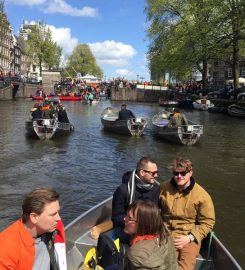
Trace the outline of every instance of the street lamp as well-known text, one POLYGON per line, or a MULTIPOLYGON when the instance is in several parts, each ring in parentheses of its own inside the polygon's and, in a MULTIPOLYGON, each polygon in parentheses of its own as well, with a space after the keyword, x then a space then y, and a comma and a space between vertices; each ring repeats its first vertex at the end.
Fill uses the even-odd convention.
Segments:
POLYGON ((137 75, 137 84, 139 81, 139 75, 137 75))

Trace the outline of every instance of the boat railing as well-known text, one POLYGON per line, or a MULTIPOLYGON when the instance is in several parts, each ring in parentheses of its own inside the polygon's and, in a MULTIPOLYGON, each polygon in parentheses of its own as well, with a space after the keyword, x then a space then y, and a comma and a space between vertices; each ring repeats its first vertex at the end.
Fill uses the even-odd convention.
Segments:
POLYGON ((198 125, 195 124, 191 125, 183 125, 179 127, 178 126, 179 132, 186 133, 197 133, 201 135, 202 133, 203 135, 203 125, 198 125))

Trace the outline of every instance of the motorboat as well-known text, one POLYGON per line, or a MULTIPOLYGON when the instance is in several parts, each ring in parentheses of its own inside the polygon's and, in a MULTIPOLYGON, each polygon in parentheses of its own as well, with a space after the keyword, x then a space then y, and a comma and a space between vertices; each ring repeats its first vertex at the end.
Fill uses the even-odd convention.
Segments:
POLYGON ((146 129, 147 121, 143 118, 141 117, 131 118, 127 120, 120 120, 118 119, 119 115, 119 111, 113 108, 109 107, 106 107, 101 114, 101 122, 105 130, 116 133, 125 135, 134 136, 140 136, 143 134, 145 127, 146 129))
MULTIPOLYGON (((57 97, 62 101, 79 101, 83 99, 83 97, 82 96, 62 95, 58 95, 57 97)), ((32 95, 31 98, 34 100, 41 100, 45 99, 45 100, 54 98, 56 96, 51 96, 49 95, 45 97, 41 96, 32 95)))
POLYGON ((188 125, 184 125, 171 127, 167 124, 169 124, 169 118, 171 114, 171 113, 165 110, 160 111, 160 112, 153 116, 152 120, 153 130, 154 134, 158 137, 165 140, 170 141, 177 144, 188 145, 193 145, 197 143, 203 134, 203 125, 199 125, 192 122, 192 121, 188 120, 188 125))
POLYGON ((209 99, 201 98, 203 99, 198 99, 194 101, 193 102, 193 107, 194 109, 203 110, 208 110, 210 108, 214 107, 214 103, 212 103, 209 99))
POLYGON ((26 121, 25 125, 28 137, 29 136, 31 136, 39 138, 41 140, 48 140, 68 134, 72 131, 74 130, 74 126, 70 123, 68 123, 58 122, 58 119, 38 119, 32 120, 30 119, 26 121))
POLYGON ((235 104, 233 104, 229 106, 228 109, 228 114, 232 116, 243 118, 245 118, 245 107, 240 106, 235 104))
POLYGON ((170 100, 162 99, 160 98, 158 101, 158 102, 160 106, 169 107, 177 107, 178 105, 178 101, 174 100, 170 100))
MULTIPOLYGON (((66 241, 67 265, 67 269, 72 270, 84 269, 83 264, 86 255, 91 248, 97 248, 97 238, 93 236, 94 228, 100 226, 107 235, 112 236, 113 232, 110 225, 105 224, 110 224, 110 220, 112 209, 112 197, 110 197, 79 216, 65 227, 66 241)), ((222 243, 214 233, 212 232, 203 240, 200 252, 196 260, 196 264, 194 270, 222 270, 227 269, 238 270, 242 270, 241 266, 238 263, 226 247, 222 243)))

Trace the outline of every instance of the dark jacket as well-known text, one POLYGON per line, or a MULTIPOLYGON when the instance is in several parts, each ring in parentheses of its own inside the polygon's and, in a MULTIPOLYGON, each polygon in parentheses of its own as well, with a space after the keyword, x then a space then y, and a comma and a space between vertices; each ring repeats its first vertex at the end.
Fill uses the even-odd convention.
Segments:
MULTIPOLYGON (((124 227, 124 217, 126 216, 128 207, 129 206, 128 195, 128 182, 132 172, 127 172, 123 175, 122 179, 122 183, 116 190, 113 195, 112 206, 112 217, 113 227, 124 227)), ((139 188, 136 185, 135 194, 135 200, 140 199, 144 199, 142 200, 148 199, 154 202, 158 205, 160 190, 160 186, 156 183, 154 183, 152 188, 149 190, 143 190, 139 188)))
POLYGON ((67 114, 65 110, 61 108, 60 110, 59 108, 58 115, 58 121, 61 122, 65 123, 69 123, 69 120, 67 114))
POLYGON ((123 109, 119 111, 119 120, 127 120, 131 118, 135 118, 135 116, 131 111, 126 109, 123 109))
POLYGON ((37 110, 32 112, 32 116, 33 120, 40 119, 44 118, 43 117, 43 111, 41 109, 37 109, 37 110))

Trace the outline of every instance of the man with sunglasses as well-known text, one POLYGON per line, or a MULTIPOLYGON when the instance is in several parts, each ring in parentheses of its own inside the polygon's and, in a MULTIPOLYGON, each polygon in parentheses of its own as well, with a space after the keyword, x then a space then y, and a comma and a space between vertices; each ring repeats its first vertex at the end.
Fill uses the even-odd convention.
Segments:
POLYGON ((184 270, 190 270, 194 269, 196 260, 201 246, 201 242, 213 228, 215 221, 215 215, 213 203, 210 196, 200 185, 196 183, 192 175, 193 174, 191 161, 183 158, 178 158, 173 160, 171 165, 173 176, 171 180, 162 184, 160 188, 160 205, 162 210, 162 214, 172 235, 178 258, 179 269, 184 270))
POLYGON ((112 219, 115 236, 120 238, 121 242, 124 243, 129 244, 131 236, 125 233, 124 232, 124 218, 126 217, 128 208, 130 204, 134 201, 139 199, 144 200, 150 200, 155 202, 158 206, 160 189, 159 184, 156 180, 158 176, 158 170, 157 165, 155 161, 147 157, 142 157, 138 162, 135 170, 126 172, 122 178, 122 183, 116 190, 113 195, 112 208, 112 219))

